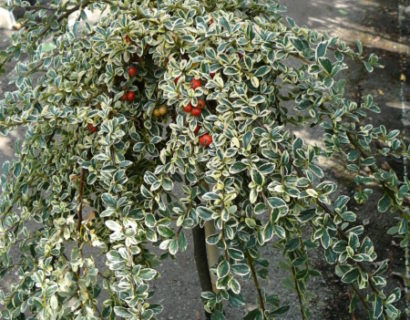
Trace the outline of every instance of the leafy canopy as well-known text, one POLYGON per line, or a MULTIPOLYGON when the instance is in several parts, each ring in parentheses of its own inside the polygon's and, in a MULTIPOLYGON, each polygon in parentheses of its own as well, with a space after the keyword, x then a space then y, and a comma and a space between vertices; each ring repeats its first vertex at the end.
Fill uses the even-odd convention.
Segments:
POLYGON ((258 295, 258 307, 247 314, 246 319, 271 319, 287 311, 273 292, 263 292, 260 279, 268 276, 269 266, 260 249, 274 244, 287 260, 298 296, 303 320, 309 317, 305 294, 307 281, 320 273, 309 264, 308 250, 322 246, 324 259, 335 267, 336 274, 354 290, 351 309, 361 300, 371 319, 398 319, 400 312, 394 305, 400 298, 400 289, 385 292, 387 260, 372 268, 377 258, 372 242, 348 205, 351 201, 345 194, 334 198, 335 183, 327 180, 318 162, 319 157, 342 159, 345 166, 355 177, 356 189, 353 201, 364 204, 375 189, 383 191, 377 207, 381 213, 389 212, 398 222, 388 233, 400 238, 402 248, 408 245, 409 181, 401 178, 390 168, 380 167, 380 158, 409 156, 409 149, 397 131, 364 123, 369 112, 380 112, 370 95, 359 103, 345 99, 345 82, 338 74, 347 67, 345 58, 360 59, 369 72, 380 66, 376 55, 364 56, 361 44, 354 51, 340 40, 296 25, 291 18, 282 19, 284 9, 275 1, 194 0, 132 1, 52 0, 47 6, 15 0, 14 4, 26 6, 25 27, 13 35, 12 44, 0 56, 0 64, 17 61, 16 91, 7 93, 0 103, 0 129, 3 134, 16 127, 26 127, 24 139, 17 150, 17 160, 4 163, 0 204, 0 276, 4 278, 17 271, 18 277, 8 291, 0 294, 5 319, 83 319, 156 319, 163 308, 153 303, 150 282, 159 275, 155 268, 159 260, 152 247, 157 246, 166 253, 161 257, 174 256, 187 248, 186 232, 198 225, 213 224, 217 230, 206 241, 220 249, 219 262, 210 269, 216 276, 217 292, 202 292, 205 308, 216 319, 225 319, 221 309, 226 301, 240 308, 245 303, 241 294, 241 279, 255 282, 258 295), (295 136, 291 127, 322 127, 317 136, 325 147, 314 146, 295 136), (87 9, 105 11, 103 16, 94 26, 84 22, 87 9), (189 104, 197 108, 200 98, 206 102, 198 118, 183 110, 189 104), (67 18, 76 10, 81 10, 77 20, 69 26, 67 18), (213 142, 208 146, 198 142, 207 133, 213 142), (192 89, 191 79, 200 80, 200 87, 192 89), (137 67, 137 75, 127 73, 130 66, 137 67), (9 254, 19 249, 17 260, 9 254), (96 266, 100 257, 104 259, 104 266, 96 266))

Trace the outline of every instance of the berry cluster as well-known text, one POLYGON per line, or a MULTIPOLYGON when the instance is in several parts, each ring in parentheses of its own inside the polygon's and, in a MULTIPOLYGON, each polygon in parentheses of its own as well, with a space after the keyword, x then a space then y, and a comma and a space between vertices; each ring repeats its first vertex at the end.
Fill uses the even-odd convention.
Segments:
MULTIPOLYGON (((135 100, 136 95, 134 91, 125 91, 121 99, 123 101, 127 101, 131 102, 135 100)), ((128 73, 131 79, 137 76, 138 74, 138 70, 135 66, 131 66, 128 70, 128 73)))
MULTIPOLYGON (((195 117, 199 117, 202 113, 202 110, 206 108, 206 103, 204 99, 200 98, 197 101, 196 107, 189 103, 184 107, 184 111, 190 114, 195 117)), ((205 133, 199 137, 199 144, 204 147, 210 146, 212 142, 212 137, 209 133, 205 133)), ((155 108, 152 113, 154 117, 158 118, 162 117, 166 115, 168 111, 166 105, 162 105, 155 108)), ((124 91, 124 93, 120 100, 124 101, 133 102, 136 97, 136 93, 133 91, 124 91)), ((128 74, 130 78, 134 78, 138 76, 138 68, 133 65, 128 68, 128 74)), ((192 89, 196 90, 202 86, 202 83, 200 79, 193 78, 190 83, 192 89)), ((92 124, 88 124, 88 130, 92 133, 98 132, 98 127, 92 124)), ((133 42, 130 37, 131 36, 126 35, 124 39, 127 45, 133 44, 133 42)), ((198 124, 194 131, 196 135, 199 133, 200 127, 198 124)), ((174 83, 177 84, 181 78, 179 76, 174 79, 174 83)), ((210 73, 211 78, 214 78, 215 72, 210 73)))
POLYGON ((164 105, 163 105, 159 107, 154 109, 153 111, 153 115, 158 118, 159 117, 161 117, 167 114, 167 107, 164 105))
MULTIPOLYGON (((198 99, 196 107, 191 105, 193 104, 189 103, 183 108, 185 112, 190 114, 195 117, 199 117, 201 114, 203 109, 205 109, 206 105, 206 104, 204 99, 198 99)), ((199 142, 201 146, 208 147, 212 142, 212 136, 207 133, 199 137, 199 142)), ((195 78, 191 80, 191 88, 195 90, 195 89, 200 88, 202 84, 200 79, 195 79, 195 78)), ((200 128, 198 125, 195 130, 195 134, 198 134, 200 128)), ((176 84, 179 80, 178 76, 174 81, 176 84)), ((214 73, 210 75, 213 79, 214 73)))
POLYGON ((206 105, 204 100, 202 99, 198 99, 198 101, 196 107, 193 107, 191 103, 189 103, 184 107, 184 111, 187 113, 190 113, 192 116, 197 117, 201 115, 202 111, 205 107, 206 105))

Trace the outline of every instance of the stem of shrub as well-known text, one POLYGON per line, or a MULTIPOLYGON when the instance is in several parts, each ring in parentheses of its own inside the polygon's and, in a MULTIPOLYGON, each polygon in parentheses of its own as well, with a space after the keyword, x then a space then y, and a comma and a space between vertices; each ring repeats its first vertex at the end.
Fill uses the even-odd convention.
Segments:
MULTIPOLYGON (((206 244, 207 257, 208 263, 208 267, 211 267, 217 264, 219 256, 218 249, 215 245, 212 245, 206 244)), ((207 221, 204 226, 205 236, 205 243, 207 237, 216 233, 215 225, 214 225, 213 221, 207 221)), ((216 283, 217 279, 215 274, 210 273, 210 277, 212 285, 213 290, 216 294, 219 291, 216 287, 216 283)))
POLYGON ((265 310, 264 299, 261 288, 260 287, 256 272, 254 265, 253 259, 252 258, 248 251, 247 250, 245 254, 247 261, 249 267, 250 267, 254 283, 258 296, 259 302, 259 306, 261 311, 263 315, 263 319, 266 319, 265 314, 265 310))
MULTIPOLYGON (((204 228, 197 226, 192 229, 193 240, 194 248, 194 257, 202 291, 213 291, 208 262, 207 256, 205 236, 205 232, 204 228)), ((210 314, 206 312, 206 318, 210 320, 210 314)))

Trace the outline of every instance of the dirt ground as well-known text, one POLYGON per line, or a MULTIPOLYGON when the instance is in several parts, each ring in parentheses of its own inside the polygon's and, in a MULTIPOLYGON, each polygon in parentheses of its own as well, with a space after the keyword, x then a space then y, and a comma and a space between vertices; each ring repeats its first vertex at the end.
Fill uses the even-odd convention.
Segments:
MULTIPOLYGON (((351 68, 343 74, 348 80, 348 95, 358 101, 367 94, 373 94, 376 102, 382 109, 382 113, 376 116, 369 117, 368 121, 377 124, 384 123, 388 129, 399 128, 407 137, 410 126, 410 94, 408 83, 405 79, 410 79, 410 5, 409 0, 281 0, 288 8, 288 15, 294 18, 298 24, 303 25, 339 36, 347 41, 361 40, 367 53, 374 52, 379 55, 385 68, 368 75, 361 65, 351 62, 351 68)), ((189 246, 187 252, 178 255, 176 260, 167 260, 160 268, 161 278, 154 283, 155 301, 164 305, 164 311, 160 319, 204 320, 203 308, 200 299, 200 289, 193 258, 192 246, 189 246)), ((321 252, 312 252, 312 262, 324 275, 309 283, 311 320, 329 320, 366 319, 365 315, 360 311, 354 315, 348 315, 349 290, 333 274, 333 268, 320 261, 321 252)), ((359 218, 366 227, 366 231, 374 241, 380 260, 387 258, 391 259, 389 267, 393 274, 389 280, 392 287, 399 286, 403 288, 404 258, 403 250, 394 245, 394 240, 386 235, 386 231, 394 222, 391 216, 378 214, 375 208, 377 201, 370 201, 368 205, 360 208, 353 207, 359 214, 359 218)), ((269 278, 262 283, 267 292, 279 295, 283 304, 290 304, 290 311, 282 319, 295 320, 301 319, 296 296, 281 280, 288 275, 286 270, 280 268, 281 254, 273 248, 266 248, 266 256, 271 262, 269 278)), ((327 168, 328 178, 338 182, 340 193, 349 194, 352 181, 348 180, 336 162, 322 164, 327 168)), ((13 144, 19 133, 15 133, 8 137, 0 137, 0 164, 13 157, 13 144)), ((256 296, 250 283, 242 283, 244 296, 248 302, 246 309, 256 308, 256 296)), ((299 129, 298 134, 311 143, 320 144, 320 130, 299 129)), ((8 82, 14 75, 9 69, 7 74, 0 76, 0 98, 13 87, 8 82)), ((226 307, 226 319, 233 320, 242 319, 243 315, 240 311, 226 307)), ((4 48, 12 32, 0 30, 0 49, 4 48)), ((404 168, 402 160, 391 164, 402 173, 404 168)), ((408 303, 404 295, 399 306, 402 311, 408 303)), ((10 282, 6 280, 0 287, 6 288, 10 282)))

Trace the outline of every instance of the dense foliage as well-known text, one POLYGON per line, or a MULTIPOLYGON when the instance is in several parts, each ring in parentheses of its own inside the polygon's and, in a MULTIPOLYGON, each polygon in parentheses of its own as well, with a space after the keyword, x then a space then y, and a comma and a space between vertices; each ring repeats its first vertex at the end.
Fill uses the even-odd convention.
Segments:
POLYGON ((288 261, 303 319, 309 318, 305 295, 307 281, 320 273, 309 264, 308 249, 323 247, 323 256, 343 282, 353 288, 352 311, 360 301, 372 319, 398 319, 400 312, 394 305, 400 298, 400 290, 385 291, 387 261, 372 264, 377 258, 372 241, 358 222, 348 203, 364 204, 375 189, 384 190, 377 207, 381 213, 388 212, 398 222, 388 233, 400 238, 402 248, 408 245, 409 194, 410 182, 380 163, 389 157, 401 158, 409 155, 409 149, 397 131, 366 123, 366 114, 380 111, 370 95, 360 102, 346 100, 340 72, 347 68, 345 58, 361 59, 369 73, 380 64, 375 54, 364 58, 360 42, 354 51, 340 40, 297 26, 291 18, 282 19, 283 9, 276 1, 250 0, 143 0, 129 1, 55 0, 33 5, 16 0, 15 4, 27 7, 23 29, 13 35, 12 45, 0 55, 0 64, 17 62, 16 92, 7 92, 0 108, 0 127, 3 134, 16 127, 26 127, 24 139, 17 150, 17 160, 3 165, 0 207, 0 277, 7 277, 17 270, 18 278, 8 291, 0 294, 3 305, 2 319, 156 319, 162 310, 150 289, 150 281, 157 277, 158 256, 152 252, 153 244, 172 256, 188 248, 186 232, 198 225, 213 224, 217 232, 207 238, 207 244, 219 247, 219 262, 210 269, 216 276, 217 291, 201 293, 205 308, 216 319, 224 319, 223 306, 228 301, 239 308, 244 305, 240 284, 241 278, 255 282, 259 306, 247 314, 246 319, 271 319, 288 311, 273 292, 263 291, 260 279, 269 276, 269 267, 261 252, 263 247, 274 244, 288 261), (335 193, 336 183, 325 179, 318 157, 341 159, 348 171, 355 175, 356 191, 353 198, 335 193), (317 139, 324 141, 324 149, 309 144, 292 133, 294 126, 321 127, 317 139), (104 11, 103 17, 94 26, 84 22, 86 8, 104 11), (82 10, 77 21, 68 26, 67 17, 78 9, 82 10), (9 253, 19 249, 19 259, 13 260, 9 253), (104 259, 105 267, 96 267, 96 259, 104 259))

